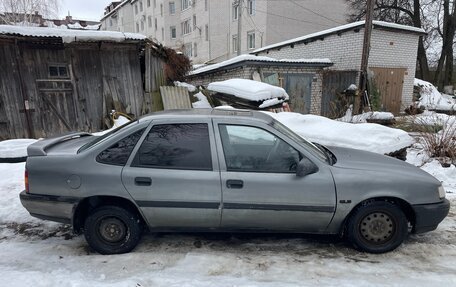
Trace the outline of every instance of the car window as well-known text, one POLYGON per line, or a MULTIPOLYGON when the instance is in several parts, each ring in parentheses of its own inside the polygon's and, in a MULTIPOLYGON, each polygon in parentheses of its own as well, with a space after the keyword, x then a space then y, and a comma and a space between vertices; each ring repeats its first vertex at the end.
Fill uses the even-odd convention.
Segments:
POLYGON ((125 165, 132 151, 140 138, 144 132, 145 129, 142 129, 126 137, 119 141, 115 144, 103 151, 97 156, 97 161, 101 163, 115 165, 121 165, 121 166, 125 165))
POLYGON ((250 126, 228 125, 219 125, 226 165, 228 171, 261 172, 292 173, 296 172, 296 168, 300 158, 300 153, 287 143, 273 134, 260 128, 250 126))
POLYGON ((108 139, 115 134, 121 130, 133 124, 134 123, 138 124, 140 122, 136 121, 130 121, 112 130, 100 136, 94 136, 92 141, 89 142, 82 146, 78 151, 78 153, 82 152, 108 139))
POLYGON ((133 166, 178 169, 207 170, 212 170, 211 148, 210 145, 208 124, 176 124, 154 125, 146 137, 138 151, 133 162, 133 166))

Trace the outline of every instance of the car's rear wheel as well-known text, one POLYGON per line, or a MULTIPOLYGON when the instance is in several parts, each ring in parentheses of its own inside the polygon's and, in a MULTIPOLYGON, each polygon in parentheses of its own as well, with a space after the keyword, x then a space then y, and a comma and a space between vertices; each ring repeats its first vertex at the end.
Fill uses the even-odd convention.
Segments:
POLYGON ((85 237, 90 247, 101 254, 119 254, 129 252, 136 247, 140 239, 141 235, 140 221, 137 215, 125 209, 115 206, 103 206, 92 211, 86 219, 84 226, 84 231, 85 237))
POLYGON ((356 209, 350 218, 347 227, 347 231, 348 239, 354 246, 357 250, 373 253, 384 253, 395 249, 402 243, 407 236, 408 232, 408 223, 406 217, 401 209, 392 203, 384 201, 375 201, 361 206, 356 209))

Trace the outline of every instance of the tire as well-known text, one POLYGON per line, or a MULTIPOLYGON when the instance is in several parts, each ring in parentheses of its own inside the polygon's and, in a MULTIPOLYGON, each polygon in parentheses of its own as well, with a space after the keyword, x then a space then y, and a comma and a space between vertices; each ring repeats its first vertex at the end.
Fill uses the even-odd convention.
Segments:
POLYGON ((92 211, 86 219, 84 225, 84 233, 86 240, 91 248, 101 254, 117 254, 128 253, 136 247, 141 237, 140 221, 137 215, 125 209, 115 206, 103 206, 92 211))
POLYGON ((391 251, 395 249, 404 241, 408 234, 408 222, 405 215, 399 207, 391 203, 384 201, 377 201, 361 206, 355 210, 348 222, 347 229, 347 233, 348 239, 357 250, 372 253, 383 253, 391 251))

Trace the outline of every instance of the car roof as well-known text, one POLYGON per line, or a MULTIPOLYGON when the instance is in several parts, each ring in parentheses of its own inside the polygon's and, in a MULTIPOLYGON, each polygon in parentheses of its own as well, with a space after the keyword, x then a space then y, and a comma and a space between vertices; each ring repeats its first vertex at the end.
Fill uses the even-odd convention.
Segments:
POLYGON ((215 118, 249 118, 253 120, 260 121, 267 123, 273 122, 273 118, 265 113, 256 111, 249 110, 231 109, 183 109, 179 110, 169 110, 156 112, 143 116, 139 118, 139 122, 148 122, 152 120, 161 119, 182 119, 189 118, 187 119, 203 118, 207 119, 208 117, 215 118))

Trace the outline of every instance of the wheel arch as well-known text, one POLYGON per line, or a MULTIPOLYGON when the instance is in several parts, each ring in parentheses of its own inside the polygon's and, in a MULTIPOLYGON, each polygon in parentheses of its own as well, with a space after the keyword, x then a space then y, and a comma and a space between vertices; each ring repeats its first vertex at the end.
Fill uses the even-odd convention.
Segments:
POLYGON ((135 213, 141 221, 141 226, 147 229, 147 222, 136 204, 130 200, 122 197, 110 196, 93 196, 82 199, 78 204, 75 209, 73 213, 72 223, 74 232, 78 234, 82 232, 84 225, 85 218, 88 216, 91 211, 99 207, 108 205, 120 207, 126 209, 131 212, 135 213))
POLYGON ((404 200, 400 198, 396 197, 375 197, 367 199, 360 202, 352 208, 345 218, 341 226, 339 233, 343 237, 346 232, 347 225, 349 220, 353 215, 358 208, 364 205, 368 205, 370 203, 375 202, 379 202, 383 201, 391 203, 399 207, 402 211, 406 217, 408 222, 412 225, 412 228, 414 228, 416 221, 416 216, 411 204, 404 200))

